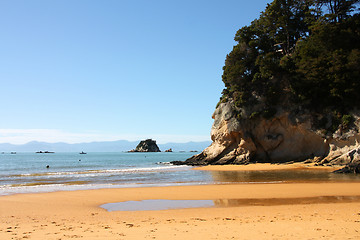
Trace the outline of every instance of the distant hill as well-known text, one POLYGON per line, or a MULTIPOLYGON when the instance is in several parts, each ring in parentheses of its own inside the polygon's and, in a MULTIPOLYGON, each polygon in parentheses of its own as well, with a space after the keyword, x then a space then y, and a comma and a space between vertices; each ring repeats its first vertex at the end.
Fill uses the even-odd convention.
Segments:
MULTIPOLYGON (((24 144, 18 145, 6 143, 0 143, 0 152, 30 152, 43 151, 66 152, 79 152, 83 151, 88 152, 119 152, 128 151, 135 148, 140 141, 135 141, 119 140, 117 141, 96 142, 84 143, 77 143, 73 144, 58 142, 60 143, 51 143, 34 141, 24 144)), ((175 152, 182 151, 201 151, 210 145, 212 143, 209 141, 202 142, 173 143, 157 144, 162 152, 170 148, 175 152)))

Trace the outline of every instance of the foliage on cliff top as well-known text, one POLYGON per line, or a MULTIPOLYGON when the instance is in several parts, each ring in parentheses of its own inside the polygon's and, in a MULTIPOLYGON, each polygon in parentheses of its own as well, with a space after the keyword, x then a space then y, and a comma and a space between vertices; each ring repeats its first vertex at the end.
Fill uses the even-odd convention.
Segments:
POLYGON ((359 0, 274 0, 259 17, 248 26, 239 29, 234 38, 238 43, 227 56, 222 77, 226 87, 223 92, 223 99, 232 98, 238 107, 243 107, 255 105, 261 100, 263 104, 263 112, 278 105, 303 106, 312 111, 335 111, 344 114, 355 107, 360 106, 360 96, 357 92, 360 87, 360 29, 359 0))

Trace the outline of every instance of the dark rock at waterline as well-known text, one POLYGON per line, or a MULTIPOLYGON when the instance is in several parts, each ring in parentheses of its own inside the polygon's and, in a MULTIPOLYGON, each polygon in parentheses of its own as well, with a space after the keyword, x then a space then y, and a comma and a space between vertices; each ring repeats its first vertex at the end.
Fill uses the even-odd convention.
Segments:
POLYGON ((348 173, 359 174, 360 172, 360 161, 356 161, 358 162, 353 162, 346 165, 344 168, 334 171, 334 173, 348 173))
POLYGON ((202 152, 201 154, 195 155, 184 161, 174 161, 170 162, 171 164, 176 165, 185 165, 196 166, 206 165, 210 164, 204 161, 201 161, 201 156, 205 154, 202 152))
POLYGON ((349 161, 348 162, 343 168, 338 170, 334 171, 334 173, 348 173, 359 174, 360 172, 360 147, 352 150, 343 155, 343 159, 344 158, 349 161))
MULTIPOLYGON (((215 165, 221 165, 234 164, 235 157, 221 158, 223 159, 217 158, 208 158, 205 152, 202 152, 198 154, 191 157, 184 161, 177 161, 171 162, 171 164, 176 165, 185 165, 196 166, 215 165)), ((239 161, 235 163, 235 164, 240 165, 245 165, 250 163, 247 161, 239 161)))
POLYGON ((185 162, 186 161, 174 161, 170 162, 172 165, 186 165, 185 162))

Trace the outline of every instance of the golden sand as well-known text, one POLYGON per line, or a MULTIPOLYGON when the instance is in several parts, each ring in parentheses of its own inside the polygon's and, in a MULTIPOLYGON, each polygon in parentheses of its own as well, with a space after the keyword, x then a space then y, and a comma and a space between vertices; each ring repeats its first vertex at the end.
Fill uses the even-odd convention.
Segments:
POLYGON ((184 186, 137 188, 108 189, 30 194, 20 194, 0 197, 0 239, 135 239, 360 239, 360 183, 283 183, 279 184, 243 184, 184 186), (103 204, 146 199, 193 200, 214 200, 229 204, 224 204, 209 208, 179 209, 155 211, 137 211, 133 212, 121 211, 109 212, 99 206, 103 204), (231 203, 235 200, 245 203, 239 205, 231 203), (304 199, 311 199, 311 201, 301 201, 304 199), (247 204, 254 202, 255 206, 247 204))

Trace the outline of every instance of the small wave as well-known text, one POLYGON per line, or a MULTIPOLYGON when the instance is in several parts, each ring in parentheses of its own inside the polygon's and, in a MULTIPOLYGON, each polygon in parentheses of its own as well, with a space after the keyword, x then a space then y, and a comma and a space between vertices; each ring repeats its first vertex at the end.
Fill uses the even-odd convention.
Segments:
POLYGON ((206 183, 195 183, 191 182, 185 183, 173 183, 169 182, 157 183, 136 183, 128 182, 130 183, 118 184, 113 184, 115 183, 109 184, 61 184, 63 183, 55 184, 42 185, 24 186, 19 186, 15 187, 11 185, 6 185, 0 186, 0 196, 16 194, 21 193, 37 193, 46 192, 65 191, 84 190, 97 189, 120 188, 126 188, 149 187, 162 187, 171 186, 194 185, 206 185, 206 183))
MULTIPOLYGON (((25 187, 43 186, 50 185, 60 185, 58 184, 54 184, 54 182, 30 182, 32 183, 27 183, 15 184, 7 185, 8 188, 25 187)), ((68 181, 70 182, 64 182, 60 184, 62 185, 84 185, 89 183, 91 181, 68 181)))
POLYGON ((217 182, 215 181, 211 183, 213 184, 230 185, 237 184, 271 184, 286 183, 286 181, 282 181, 280 180, 278 181, 247 181, 231 182, 217 182))
POLYGON ((7 176, 7 178, 12 178, 33 177, 37 177, 56 176, 77 175, 99 174, 106 174, 110 173, 114 174, 119 173, 128 173, 145 172, 149 172, 170 171, 179 170, 185 167, 181 166, 176 166, 163 164, 167 166, 159 167, 161 166, 155 167, 139 168, 117 169, 108 169, 90 170, 80 171, 52 172, 34 173, 16 174, 7 176))

